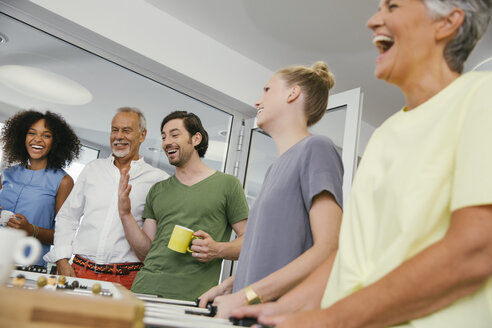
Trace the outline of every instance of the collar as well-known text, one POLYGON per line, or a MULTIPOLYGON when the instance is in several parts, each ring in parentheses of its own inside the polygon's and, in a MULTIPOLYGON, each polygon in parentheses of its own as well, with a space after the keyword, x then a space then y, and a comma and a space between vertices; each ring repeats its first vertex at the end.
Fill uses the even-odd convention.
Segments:
MULTIPOLYGON (((130 164, 130 168, 136 167, 140 167, 145 163, 144 159, 142 155, 139 155, 139 159, 137 160, 132 160, 130 164)), ((113 154, 111 154, 107 159, 112 165, 116 167, 115 163, 114 165, 115 158, 113 154)))

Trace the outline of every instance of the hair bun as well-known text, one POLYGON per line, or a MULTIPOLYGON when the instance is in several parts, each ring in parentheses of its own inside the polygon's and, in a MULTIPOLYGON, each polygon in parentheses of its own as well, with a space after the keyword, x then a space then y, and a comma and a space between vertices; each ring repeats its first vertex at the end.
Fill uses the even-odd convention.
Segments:
POLYGON ((328 67, 326 63, 322 61, 319 61, 314 63, 311 67, 311 69, 323 79, 327 85, 328 90, 332 89, 335 84, 335 80, 334 75, 330 72, 328 67))

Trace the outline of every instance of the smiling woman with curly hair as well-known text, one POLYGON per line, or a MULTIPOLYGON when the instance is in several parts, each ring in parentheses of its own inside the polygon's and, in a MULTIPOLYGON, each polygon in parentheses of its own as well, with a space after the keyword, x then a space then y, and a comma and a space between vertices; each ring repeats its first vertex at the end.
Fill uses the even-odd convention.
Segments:
MULTIPOLYGON (((3 210, 8 210, 16 213, 5 223, 8 227, 24 230, 27 234, 40 240, 43 246, 43 255, 48 252, 54 236, 54 217, 71 191, 74 184, 73 179, 62 169, 78 157, 81 147, 79 139, 70 127, 60 115, 48 111, 44 114, 33 110, 19 112, 5 122, 0 139, 3 144, 3 155, 4 165, 8 167, 2 172, 0 190, 0 205, 3 210)), ((41 257, 37 265, 46 265, 41 257)))

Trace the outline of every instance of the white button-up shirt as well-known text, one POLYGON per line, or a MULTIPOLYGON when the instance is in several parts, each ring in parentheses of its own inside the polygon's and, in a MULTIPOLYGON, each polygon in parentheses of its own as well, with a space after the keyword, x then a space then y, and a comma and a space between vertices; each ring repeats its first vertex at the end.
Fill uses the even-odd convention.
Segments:
MULTIPOLYGON (((79 176, 73 189, 56 216, 54 246, 51 251, 44 256, 44 261, 53 262, 63 258, 71 258, 72 254, 77 254, 99 264, 139 262, 139 260, 131 248, 126 238, 118 211, 118 188, 120 176, 119 170, 114 164, 114 158, 111 156, 105 159, 98 159, 88 163, 79 176)), ((170 176, 166 173, 144 162, 143 158, 131 162, 129 184, 133 185, 130 193, 131 211, 139 226, 143 225, 142 215, 147 194, 152 185, 170 176)))

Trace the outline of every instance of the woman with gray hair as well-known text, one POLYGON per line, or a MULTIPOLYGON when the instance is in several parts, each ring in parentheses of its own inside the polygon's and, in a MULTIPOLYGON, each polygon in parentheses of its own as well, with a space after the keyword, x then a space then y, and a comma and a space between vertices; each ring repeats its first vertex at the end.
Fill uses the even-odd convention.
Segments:
POLYGON ((301 284, 274 303, 239 309, 231 314, 238 316, 259 316, 259 322, 285 327, 385 327, 389 326, 426 328, 435 327, 460 327, 488 328, 492 326, 492 72, 472 72, 461 75, 464 62, 486 29, 490 19, 492 0, 381 0, 378 12, 366 23, 373 32, 373 42, 379 51, 375 69, 376 77, 397 86, 405 96, 406 106, 387 120, 373 134, 357 172, 342 222, 339 250, 336 257, 329 259, 301 284))

